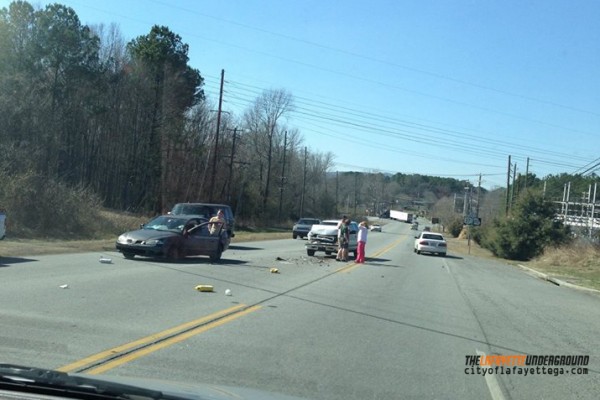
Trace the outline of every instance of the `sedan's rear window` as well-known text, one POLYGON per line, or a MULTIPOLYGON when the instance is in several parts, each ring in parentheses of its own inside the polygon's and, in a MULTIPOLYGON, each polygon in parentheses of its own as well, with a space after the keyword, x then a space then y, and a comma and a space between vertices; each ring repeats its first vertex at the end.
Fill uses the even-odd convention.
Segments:
POLYGON ((425 234, 421 237, 424 239, 440 240, 442 241, 444 240, 443 236, 439 235, 431 234, 425 234))
POLYGON ((302 219, 297 223, 305 225, 309 225, 318 224, 319 222, 318 220, 310 219, 302 219))
POLYGON ((199 215, 205 218, 209 218, 216 215, 217 210, 211 207, 204 205, 182 204, 178 204, 173 208, 172 213, 175 215, 181 215, 185 214, 190 215, 199 215))

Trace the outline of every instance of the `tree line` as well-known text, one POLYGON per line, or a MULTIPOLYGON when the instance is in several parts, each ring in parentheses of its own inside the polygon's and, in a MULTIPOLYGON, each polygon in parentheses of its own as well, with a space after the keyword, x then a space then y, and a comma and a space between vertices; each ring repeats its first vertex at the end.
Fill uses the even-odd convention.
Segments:
MULTIPOLYGON (((385 174, 377 172, 331 172, 335 161, 332 153, 315 151, 307 147, 299 130, 287 124, 288 116, 295 111, 294 95, 284 89, 264 90, 241 115, 215 113, 215 101, 204 94, 204 79, 199 70, 189 64, 188 45, 166 26, 154 25, 146 34, 126 42, 116 25, 82 25, 74 9, 58 4, 37 8, 25 1, 14 1, 0 11, 0 180, 0 206, 14 213, 19 208, 40 219, 47 218, 43 212, 34 213, 37 199, 44 198, 58 210, 75 207, 77 198, 111 209, 150 214, 164 212, 175 203, 186 201, 230 203, 238 219, 249 221, 288 221, 302 216, 337 217, 342 214, 377 215, 385 209, 412 208, 429 216, 444 216, 445 208, 454 219, 461 214, 454 195, 463 193, 465 181, 412 174, 385 174), (67 188, 73 191, 68 201, 56 201, 56 192, 67 188)), ((503 211, 502 194, 483 190, 477 204, 489 222, 503 211)), ((527 175, 525 187, 540 186, 541 179, 527 175)))
POLYGON ((284 89, 265 91, 242 116, 225 115, 217 128, 214 106, 203 92, 204 79, 199 71, 189 65, 188 48, 180 36, 164 26, 153 26, 147 34, 125 42, 116 26, 84 26, 72 8, 56 3, 37 10, 27 1, 16 1, 0 11, 0 144, 3 155, 2 169, 5 174, 14 175, 27 171, 77 187, 83 187, 97 193, 106 207, 131 211, 162 212, 178 201, 210 201, 235 203, 246 216, 278 217, 278 209, 318 213, 327 170, 332 166, 332 154, 305 151, 299 131, 285 125, 285 117, 294 107, 294 97, 284 89), (215 146, 217 129, 221 132, 219 146, 215 146))
POLYGON ((204 80, 199 70, 189 65, 188 45, 166 26, 153 26, 148 33, 126 42, 115 25, 85 26, 72 8, 54 3, 38 10, 27 1, 15 1, 0 11, 0 144, 2 173, 9 177, 25 173, 95 193, 106 208, 159 214, 180 201, 208 201, 230 203, 241 218, 252 219, 285 220, 303 216, 333 216, 343 211, 375 212, 405 188, 405 195, 438 196, 442 195, 434 178, 362 173, 330 174, 335 159, 331 153, 310 150, 303 143, 301 132, 286 124, 288 115, 295 110, 294 96, 284 89, 265 90, 241 115, 215 114, 214 100, 206 98, 203 90, 204 80))

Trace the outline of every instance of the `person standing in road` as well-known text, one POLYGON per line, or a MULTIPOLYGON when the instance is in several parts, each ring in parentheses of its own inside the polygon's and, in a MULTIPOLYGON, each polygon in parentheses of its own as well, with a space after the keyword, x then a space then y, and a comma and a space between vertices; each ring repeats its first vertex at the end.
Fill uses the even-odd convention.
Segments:
POLYGON ((359 223, 359 228, 357 238, 357 251, 355 263, 364 263, 365 259, 365 249, 367 240, 368 230, 367 221, 363 221, 359 223))
POLYGON ((344 261, 344 262, 348 261, 349 234, 349 221, 347 218, 343 218, 343 219, 339 226, 338 233, 338 251, 336 259, 338 261, 344 261))

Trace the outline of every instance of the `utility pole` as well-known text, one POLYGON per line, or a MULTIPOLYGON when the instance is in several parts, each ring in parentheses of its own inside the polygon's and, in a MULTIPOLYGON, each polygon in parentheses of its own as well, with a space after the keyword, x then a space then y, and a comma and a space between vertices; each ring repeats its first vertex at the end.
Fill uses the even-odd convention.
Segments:
POLYGON ((465 187, 464 188, 464 192, 463 209, 463 217, 466 217, 467 215, 467 198, 469 187, 467 186, 465 187))
POLYGON ((482 176, 480 172, 479 176, 478 185, 477 196, 476 215, 478 217, 479 217, 480 203, 481 185, 482 176))
POLYGON ((528 187, 529 163, 529 157, 527 157, 526 162, 526 166, 525 179, 524 188, 526 192, 528 187))
MULTIPOLYGON (((593 235, 594 226, 595 212, 596 197, 597 191, 597 182, 594 183, 594 188, 592 201, 591 206, 591 213, 590 226, 589 237, 591 238, 593 235)), ((591 192, 591 187, 590 190, 591 192)))
POLYGON ((276 124, 276 120, 270 124, 269 142, 268 149, 267 164, 266 179, 264 193, 263 198, 262 211, 263 217, 265 216, 267 209, 269 195, 270 189, 270 180, 272 164, 272 157, 273 137, 275 133, 276 124))
POLYGON ((566 220, 568 216, 569 209, 570 195, 571 183, 569 180, 567 187, 566 203, 565 208, 565 220, 566 220))
POLYGON ((220 125, 222 108, 223 89, 224 81, 224 69, 222 69, 221 74, 220 90, 219 99, 217 119, 217 123, 213 156, 212 170, 210 190, 209 201, 212 202, 214 201, 214 189, 216 173, 216 169, 218 154, 218 145, 220 125))
POLYGON ((338 210, 338 203, 339 185, 339 171, 336 171, 336 184, 335 203, 335 213, 336 219, 339 215, 338 210))
POLYGON ((511 208, 514 201, 515 189, 515 184, 517 167, 517 163, 514 164, 513 175, 513 184, 511 188, 511 194, 509 206, 511 208))
POLYGON ((507 177, 506 194, 505 211, 505 215, 508 215, 509 209, 509 204, 510 196, 509 198, 510 188, 510 182, 511 162, 511 157, 509 154, 508 159, 508 166, 507 177))
POLYGON ((282 209, 283 197, 284 188, 285 176, 286 151, 287 147, 287 131, 285 131, 284 136, 284 145, 283 154, 282 171, 281 173, 280 192, 279 208, 278 215, 278 220, 281 220, 282 209))
POLYGON ((232 146, 229 167, 229 177, 227 187, 227 199, 228 203, 231 203, 231 184, 233 176, 233 165, 234 161, 235 149, 237 133, 237 127, 233 129, 233 133, 232 146))
POLYGON ((357 171, 354 175, 354 209, 353 214, 356 215, 357 210, 357 183, 358 173, 357 171))
POLYGON ((547 181, 548 180, 544 179, 543 192, 543 198, 545 198, 546 190, 547 181))
POLYGON ((302 190, 301 201, 300 212, 300 216, 301 218, 304 214, 304 206, 305 196, 306 184, 307 164, 307 147, 304 147, 304 158, 303 177, 302 190))

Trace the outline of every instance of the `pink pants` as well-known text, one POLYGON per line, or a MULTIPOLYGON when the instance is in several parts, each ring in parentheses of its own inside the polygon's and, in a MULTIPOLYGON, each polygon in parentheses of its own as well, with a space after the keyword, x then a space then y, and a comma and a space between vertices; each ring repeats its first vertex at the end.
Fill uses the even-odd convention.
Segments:
POLYGON ((362 241, 359 241, 357 244, 357 255, 355 261, 357 263, 364 263, 365 259, 365 248, 366 242, 362 241))

